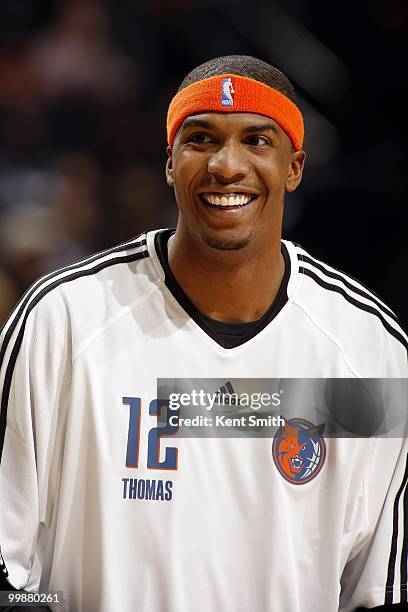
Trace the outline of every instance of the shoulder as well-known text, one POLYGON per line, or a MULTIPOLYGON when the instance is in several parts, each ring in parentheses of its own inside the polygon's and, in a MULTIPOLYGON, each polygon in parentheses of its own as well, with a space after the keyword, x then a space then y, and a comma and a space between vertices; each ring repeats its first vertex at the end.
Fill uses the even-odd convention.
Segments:
POLYGON ((147 245, 148 233, 143 233, 128 241, 92 255, 82 260, 52 272, 38 279, 26 292, 3 327, 1 335, 3 352, 12 338, 19 337, 31 332, 37 336, 52 332, 59 333, 64 329, 75 327, 77 332, 89 330, 101 324, 122 309, 129 307, 133 301, 149 290, 155 283, 155 269, 152 265, 146 267, 150 254, 147 245))
POLYGON ((358 345, 367 354, 371 352, 379 355, 379 351, 384 352, 388 347, 398 354, 406 355, 408 348, 408 339, 395 313, 376 293, 348 274, 316 258, 298 244, 285 242, 290 252, 292 264, 294 268, 293 274, 296 279, 292 299, 323 332, 329 335, 349 353, 358 350, 358 345))

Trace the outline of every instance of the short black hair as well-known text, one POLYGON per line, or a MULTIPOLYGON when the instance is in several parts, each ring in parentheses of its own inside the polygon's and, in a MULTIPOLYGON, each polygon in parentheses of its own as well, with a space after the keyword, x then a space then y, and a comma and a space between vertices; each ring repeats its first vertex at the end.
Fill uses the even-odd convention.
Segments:
POLYGON ((277 90, 296 104, 296 96, 294 87, 288 78, 282 71, 266 62, 254 57, 245 55, 229 55, 212 59, 198 66, 188 73, 182 82, 178 90, 179 91, 191 84, 200 81, 204 79, 223 74, 232 74, 251 78, 269 86, 270 87, 277 90))

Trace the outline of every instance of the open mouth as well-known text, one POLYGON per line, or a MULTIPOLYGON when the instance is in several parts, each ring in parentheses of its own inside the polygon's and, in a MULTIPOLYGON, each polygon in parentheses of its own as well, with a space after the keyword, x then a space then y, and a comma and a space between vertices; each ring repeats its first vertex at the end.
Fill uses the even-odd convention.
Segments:
POLYGON ((302 468, 303 462, 303 460, 297 457, 296 458, 292 458, 291 460, 293 471, 298 471, 302 468))
POLYGON ((233 207, 237 208, 245 206, 249 204, 257 198, 257 194, 238 193, 240 192, 232 193, 203 192, 199 194, 201 201, 210 206, 216 208, 228 208, 233 207))

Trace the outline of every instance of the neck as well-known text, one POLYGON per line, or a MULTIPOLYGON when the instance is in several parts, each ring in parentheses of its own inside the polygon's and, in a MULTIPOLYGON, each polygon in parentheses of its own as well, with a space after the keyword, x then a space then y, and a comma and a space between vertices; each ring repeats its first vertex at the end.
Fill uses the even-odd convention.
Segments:
POLYGON ((271 306, 277 294, 285 272, 285 265, 281 251, 280 236, 270 238, 266 244, 253 246, 249 245, 243 249, 227 251, 214 249, 199 241, 192 240, 190 236, 183 236, 177 231, 169 243, 169 265, 177 281, 199 312, 219 321, 230 322, 246 322, 258 320, 271 306))

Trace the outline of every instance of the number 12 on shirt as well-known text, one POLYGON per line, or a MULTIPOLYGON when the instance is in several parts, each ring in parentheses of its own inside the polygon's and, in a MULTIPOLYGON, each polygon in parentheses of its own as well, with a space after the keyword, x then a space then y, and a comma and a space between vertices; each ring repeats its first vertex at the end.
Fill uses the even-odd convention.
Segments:
MULTIPOLYGON (((153 427, 148 433, 147 460, 147 469, 173 470, 177 470, 178 464, 178 449, 173 447, 166 447, 164 455, 164 459, 160 462, 160 444, 162 436, 174 435, 178 431, 178 427, 170 424, 168 421, 168 403, 162 400, 156 399, 150 402, 149 409, 149 416, 161 417, 163 407, 166 411, 166 421, 163 427, 153 427)), ((139 454, 142 411, 142 402, 141 398, 135 397, 122 397, 123 406, 129 406, 129 421, 128 436, 126 456, 126 467, 135 468, 139 468, 139 454)))

